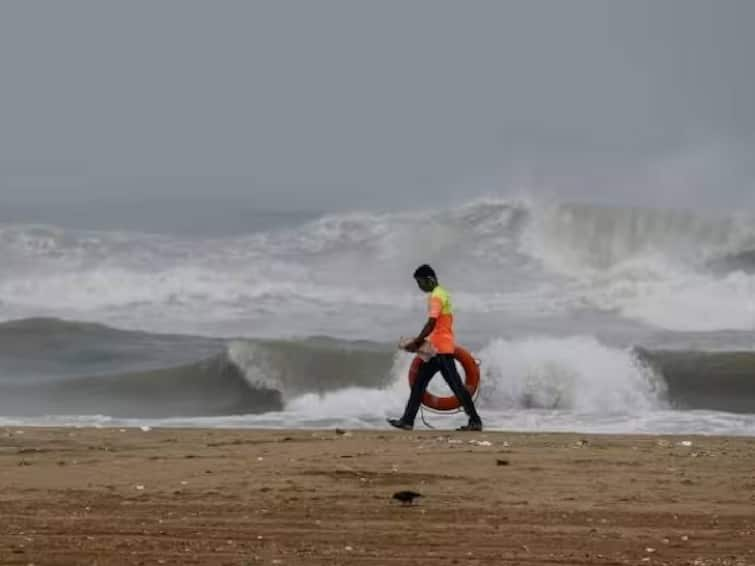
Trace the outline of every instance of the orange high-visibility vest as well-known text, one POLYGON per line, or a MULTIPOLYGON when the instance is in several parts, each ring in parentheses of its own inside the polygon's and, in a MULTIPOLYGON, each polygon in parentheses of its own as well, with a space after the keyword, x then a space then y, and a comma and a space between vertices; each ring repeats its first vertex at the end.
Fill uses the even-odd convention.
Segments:
POLYGON ((429 340, 440 354, 453 354, 455 350, 455 340, 453 328, 453 308, 449 294, 444 288, 438 285, 430 294, 428 304, 429 317, 436 319, 436 324, 434 329, 428 338, 429 340))

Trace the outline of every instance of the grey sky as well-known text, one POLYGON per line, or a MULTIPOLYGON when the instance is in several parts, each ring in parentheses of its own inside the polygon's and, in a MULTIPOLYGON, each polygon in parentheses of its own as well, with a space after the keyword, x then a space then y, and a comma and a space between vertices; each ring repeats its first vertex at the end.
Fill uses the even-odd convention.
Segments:
POLYGON ((98 195, 158 196, 219 194, 241 196, 259 208, 341 208, 414 205, 434 196, 453 201, 514 187, 533 187, 571 198, 667 205, 692 198, 697 205, 753 205, 755 101, 755 1, 715 0, 328 1, 227 1, 35 2, 7 0, 0 7, 0 202, 98 195))

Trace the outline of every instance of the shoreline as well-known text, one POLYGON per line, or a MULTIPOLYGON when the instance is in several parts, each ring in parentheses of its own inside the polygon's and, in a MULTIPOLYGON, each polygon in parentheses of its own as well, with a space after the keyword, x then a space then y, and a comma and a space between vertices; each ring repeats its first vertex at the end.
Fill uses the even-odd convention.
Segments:
POLYGON ((276 429, 25 427, 0 427, 0 564, 234 564, 371 565, 450 564, 604 564, 755 565, 755 437, 537 433, 505 432, 280 430, 276 429), (410 506, 391 499, 400 490, 414 490, 424 495, 410 506))
MULTIPOLYGON (((365 435, 376 434, 397 433, 383 419, 352 426, 353 422, 323 421, 300 423, 259 423, 252 421, 239 421, 233 415, 222 417, 197 417, 195 423, 193 418, 161 419, 147 419, 131 418, 122 420, 110 418, 104 422, 97 420, 87 421, 58 419, 50 420, 39 420, 24 418, 18 420, 8 417, 0 421, 0 432, 18 429, 43 430, 93 430, 98 431, 117 430, 208 431, 286 433, 309 433, 342 429, 365 435)), ((571 427, 564 424, 549 425, 544 415, 542 420, 531 426, 518 426, 516 421, 497 422, 490 412, 485 412, 485 429, 482 434, 507 435, 576 435, 602 437, 664 437, 684 439, 694 438, 707 439, 720 439, 731 438, 755 440, 755 429, 750 430, 755 424, 755 414, 747 414, 712 412, 697 412, 698 416, 717 417, 719 426, 722 418, 732 420, 727 426, 710 430, 704 429, 676 430, 660 426, 658 430, 633 429, 631 424, 600 428, 600 423, 585 422, 571 427)), ((413 434, 456 434, 456 428, 467 422, 465 418, 460 418, 456 421, 445 422, 443 427, 431 427, 420 424, 421 419, 418 415, 413 434)), ((684 411, 669 410, 668 414, 679 415, 684 411)))

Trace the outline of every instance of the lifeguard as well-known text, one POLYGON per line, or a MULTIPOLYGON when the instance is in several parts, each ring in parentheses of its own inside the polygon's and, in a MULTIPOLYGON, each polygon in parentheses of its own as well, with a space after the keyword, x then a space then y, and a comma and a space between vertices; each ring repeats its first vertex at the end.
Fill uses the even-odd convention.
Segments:
POLYGON ((469 418, 468 424, 457 429, 468 431, 482 431, 482 422, 476 410, 471 394, 464 385, 456 369, 454 353, 456 348, 453 326, 453 306, 448 292, 439 285, 435 271, 427 264, 419 267, 414 273, 414 277, 420 289, 429 294, 428 303, 428 320, 421 332, 416 338, 400 345, 404 350, 416 354, 422 358, 422 362, 417 372, 403 416, 399 419, 388 419, 389 424, 397 428, 411 431, 425 391, 432 377, 439 371, 461 404, 469 418))

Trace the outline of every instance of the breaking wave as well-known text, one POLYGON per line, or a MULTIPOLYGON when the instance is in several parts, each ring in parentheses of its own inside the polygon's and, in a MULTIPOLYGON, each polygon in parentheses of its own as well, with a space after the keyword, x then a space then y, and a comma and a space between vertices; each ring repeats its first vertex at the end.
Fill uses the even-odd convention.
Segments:
MULTIPOLYGON (((99 325, 44 319, 36 319, 0 324, 0 415, 105 415, 128 418, 200 417, 272 413, 294 413, 300 418, 371 416, 376 419, 402 407, 408 390, 406 374, 411 358, 386 344, 318 338, 298 340, 226 340, 176 335, 170 336, 121 331, 99 325), (35 362, 40 359, 48 360, 44 366, 35 362)), ((587 335, 562 338, 494 339, 476 351, 483 365, 481 410, 491 412, 530 409, 597 414, 641 414, 669 408, 755 412, 754 376, 755 354, 666 351, 610 347, 587 335)), ((440 387, 439 378, 431 387, 440 387)))
POLYGON ((483 326, 490 331, 479 340, 495 335, 495 320, 528 322, 550 316, 566 318, 576 313, 601 313, 653 327, 683 331, 731 329, 751 330, 755 322, 755 222, 742 215, 707 216, 692 212, 482 199, 453 209, 397 213, 354 213, 326 216, 295 227, 234 237, 195 239, 140 234, 68 230, 44 226, 0 225, 0 319, 48 316, 90 321, 149 331, 235 336, 278 337, 320 334, 343 338, 355 336, 378 341, 393 340, 416 314, 417 297, 406 278, 420 259, 432 263, 455 293, 456 304, 473 326, 483 326), (376 321, 368 327, 361 322, 368 316, 376 321))

